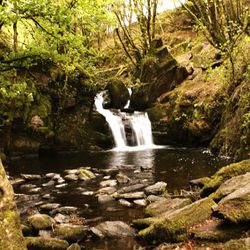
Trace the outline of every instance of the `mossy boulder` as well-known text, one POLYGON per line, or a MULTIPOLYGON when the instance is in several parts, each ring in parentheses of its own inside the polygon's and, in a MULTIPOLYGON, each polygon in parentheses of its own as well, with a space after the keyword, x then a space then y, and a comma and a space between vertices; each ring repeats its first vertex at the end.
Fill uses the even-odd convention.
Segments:
POLYGON ((192 226, 201 222, 207 219, 211 216, 212 212, 212 208, 216 203, 212 199, 208 198, 204 198, 182 208, 176 210, 172 212, 168 212, 164 213, 157 217, 150 218, 140 219, 134 221, 135 226, 142 227, 147 227, 139 232, 139 236, 145 239, 159 242, 166 241, 182 241, 188 239, 188 229, 192 226))
POLYGON ((112 79, 108 82, 107 87, 111 101, 110 106, 111 108, 120 109, 121 109, 125 106, 128 101, 130 97, 128 90, 125 85, 121 80, 117 79, 112 79))
POLYGON ((70 242, 77 242, 86 236, 86 229, 84 226, 80 225, 62 224, 63 225, 58 225, 53 232, 54 236, 55 236, 61 239, 66 240, 70 242))
POLYGON ((67 249, 69 245, 67 241, 59 239, 53 238, 34 237, 26 237, 25 239, 27 246, 28 250, 65 250, 67 249))
POLYGON ((245 160, 238 163, 234 163, 226 166, 222 168, 212 176, 210 181, 209 182, 205 184, 204 188, 202 189, 201 196, 204 197, 210 194, 216 190, 219 186, 227 180, 235 176, 241 175, 246 173, 249 172, 250 172, 250 160, 245 160))
POLYGON ((170 212, 183 207, 190 204, 192 200, 188 199, 183 199, 177 198, 175 199, 161 199, 152 203, 146 207, 145 212, 147 214, 151 216, 155 216, 161 214, 165 212, 170 212))
POLYGON ((91 171, 85 168, 81 167, 80 169, 79 167, 79 179, 83 180, 87 180, 95 178, 95 174, 91 171))
POLYGON ((236 240, 231 240, 227 242, 224 246, 224 249, 227 250, 249 250, 250 248, 250 237, 247 237, 249 238, 245 238, 236 240))
POLYGON ((215 211, 225 219, 233 223, 249 222, 250 220, 250 183, 249 183, 244 186, 240 188, 223 198, 214 209, 215 211))
POLYGON ((7 250, 7 249, 16 250, 26 250, 26 245, 22 234, 20 220, 19 216, 14 199, 14 193, 12 187, 7 178, 4 168, 0 158, 0 219, 1 223, 0 224, 0 249, 7 250))
POLYGON ((28 217, 27 222, 36 230, 38 230, 51 229, 53 224, 54 224, 54 219, 49 216, 45 214, 35 214, 28 217))

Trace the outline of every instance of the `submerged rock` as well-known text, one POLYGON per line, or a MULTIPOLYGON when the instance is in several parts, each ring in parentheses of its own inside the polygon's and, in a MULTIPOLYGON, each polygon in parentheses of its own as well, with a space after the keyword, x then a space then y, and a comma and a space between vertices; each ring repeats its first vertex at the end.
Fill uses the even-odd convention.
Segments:
POLYGON ((135 236, 135 232, 134 229, 133 229, 125 223, 121 221, 107 221, 100 224, 95 227, 93 227, 90 229, 94 235, 100 238, 106 238, 104 237, 110 238, 114 238, 131 237, 135 236))
POLYGON ((49 216, 45 214, 35 214, 28 217, 27 222, 36 230, 51 229, 53 224, 55 223, 53 219, 49 216))
POLYGON ((27 237, 25 238, 28 250, 52 250, 50 249, 57 250, 65 250, 67 249, 69 245, 67 241, 59 239, 53 238, 34 237, 27 237))

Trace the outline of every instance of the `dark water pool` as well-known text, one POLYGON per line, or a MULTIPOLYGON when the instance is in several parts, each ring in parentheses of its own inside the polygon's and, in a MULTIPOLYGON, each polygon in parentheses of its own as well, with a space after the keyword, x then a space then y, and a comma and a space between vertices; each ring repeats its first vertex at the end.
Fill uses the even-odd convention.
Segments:
MULTIPOLYGON (((50 172, 61 173, 66 169, 70 169, 89 166, 93 169, 104 169, 113 166, 119 166, 121 170, 135 182, 137 178, 150 184, 159 181, 163 181, 167 182, 169 192, 176 190, 185 189, 189 188, 189 180, 211 175, 222 166, 227 164, 231 160, 216 157, 211 154, 206 148, 174 148, 168 147, 159 149, 130 152, 115 152, 111 151, 101 152, 85 152, 71 155, 65 154, 51 157, 31 158, 13 161, 9 165, 7 169, 11 177, 17 177, 20 173, 39 174, 45 174, 50 172), (136 169, 145 169, 138 174, 133 174, 136 169)), ((53 187, 47 188, 43 188, 39 195, 31 201, 18 203, 20 211, 26 211, 27 205, 31 209, 39 209, 36 206, 37 202, 43 201, 42 195, 47 194, 51 194, 51 199, 43 202, 54 202, 59 203, 63 206, 74 206, 78 208, 81 216, 91 221, 89 224, 94 225, 102 221, 113 220, 120 220, 129 223, 134 219, 143 216, 143 208, 135 206, 131 208, 123 207, 117 202, 111 202, 103 204, 99 203, 95 195, 85 195, 79 191, 79 187, 89 191, 96 191, 100 188, 99 184, 103 177, 101 175, 91 182, 71 182, 66 187, 59 190, 53 187)), ((91 241, 82 243, 82 249, 140 249, 140 245, 135 239, 123 240, 91 241)), ((25 193, 17 187, 15 193, 25 193)), ((36 185, 41 187, 42 181, 36 183, 36 185)))

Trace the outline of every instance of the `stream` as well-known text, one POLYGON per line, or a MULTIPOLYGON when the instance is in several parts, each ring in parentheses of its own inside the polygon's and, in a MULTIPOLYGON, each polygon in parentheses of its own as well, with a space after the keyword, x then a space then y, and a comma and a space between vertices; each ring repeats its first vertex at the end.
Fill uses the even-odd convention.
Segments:
MULTIPOLYGON (((133 219, 145 216, 143 213, 144 208, 135 204, 131 207, 124 207, 116 201, 100 202, 96 195, 96 191, 100 189, 100 182, 113 177, 106 173, 104 169, 109 169, 116 166, 122 174, 130 180, 126 183, 118 183, 119 188, 139 183, 150 185, 159 181, 163 181, 167 183, 167 188, 168 192, 172 193, 183 189, 190 190, 189 184, 189 180, 211 175, 222 166, 228 164, 229 160, 213 156, 206 148, 175 148, 167 146, 163 148, 133 151, 129 152, 104 151, 102 152, 85 152, 74 154, 65 154, 36 158, 25 158, 10 162, 7 169, 9 175, 14 182, 20 178, 20 174, 38 174, 42 177, 37 180, 33 180, 28 182, 32 187, 23 188, 22 185, 14 184, 14 188, 16 195, 17 203, 23 222, 28 215, 40 212, 39 206, 44 203, 57 203, 61 206, 71 206, 77 208, 77 213, 80 218, 85 218, 87 226, 94 226, 101 222, 109 220, 119 220, 129 224, 133 219), (87 167, 97 175, 95 179, 87 181, 66 181, 64 185, 58 186, 54 185, 46 186, 48 180, 45 175, 52 172, 63 177, 66 169, 75 169, 80 167, 87 167), (38 188, 37 192, 31 192, 31 188, 35 189, 38 188)), ((86 240, 80 243, 82 249, 140 249, 141 244, 133 238, 128 239, 102 240, 86 240)))

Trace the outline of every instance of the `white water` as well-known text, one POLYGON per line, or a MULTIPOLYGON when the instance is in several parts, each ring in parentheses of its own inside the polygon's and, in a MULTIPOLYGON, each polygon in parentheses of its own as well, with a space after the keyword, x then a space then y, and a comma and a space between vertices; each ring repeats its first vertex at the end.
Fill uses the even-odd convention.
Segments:
MULTIPOLYGON (((154 145, 153 140, 151 127, 151 123, 146 112, 142 112, 126 113, 119 110, 115 113, 110 110, 103 108, 103 102, 104 100, 103 95, 103 91, 95 96, 95 102, 96 110, 105 117, 108 123, 112 133, 114 139, 115 145, 114 151, 132 151, 148 149, 159 147, 159 146, 154 145), (125 130, 125 122, 131 127, 132 133, 133 141, 135 141, 135 145, 129 147, 127 140, 125 130)), ((130 104, 128 101, 124 108, 128 108, 130 104)), ((131 90, 129 90, 130 94, 131 96, 131 90)))
MULTIPOLYGON (((129 100, 128 99, 126 106, 125 104, 124 109, 128 109, 130 105, 130 97, 129 100)), ((131 88, 128 88, 129 95, 131 98, 132 90, 131 88)))

